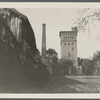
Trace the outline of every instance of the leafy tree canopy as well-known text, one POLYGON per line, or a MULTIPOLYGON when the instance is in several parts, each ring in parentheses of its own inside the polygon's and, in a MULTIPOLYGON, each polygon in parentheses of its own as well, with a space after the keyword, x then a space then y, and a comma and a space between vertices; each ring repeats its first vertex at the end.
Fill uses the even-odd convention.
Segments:
POLYGON ((62 64, 65 66, 69 67, 73 66, 73 62, 70 60, 63 60, 62 64))
POLYGON ((94 54, 93 60, 100 60, 100 51, 98 51, 95 53, 94 54))
POLYGON ((46 52, 46 56, 48 59, 49 60, 53 63, 56 63, 58 59, 58 54, 55 50, 50 48, 50 50, 49 48, 46 52))

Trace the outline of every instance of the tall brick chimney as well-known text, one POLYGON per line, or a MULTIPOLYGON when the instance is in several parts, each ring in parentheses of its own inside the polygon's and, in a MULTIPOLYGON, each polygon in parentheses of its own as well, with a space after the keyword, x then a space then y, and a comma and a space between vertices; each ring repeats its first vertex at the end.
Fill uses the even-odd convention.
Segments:
POLYGON ((46 24, 44 22, 42 25, 42 58, 44 58, 45 60, 46 54, 46 24))

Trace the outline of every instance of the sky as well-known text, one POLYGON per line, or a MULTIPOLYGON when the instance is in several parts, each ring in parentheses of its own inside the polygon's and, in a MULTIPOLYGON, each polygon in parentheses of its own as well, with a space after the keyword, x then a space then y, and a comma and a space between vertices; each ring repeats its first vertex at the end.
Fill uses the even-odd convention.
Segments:
MULTIPOLYGON (((42 37, 42 24, 45 23, 46 25, 46 44, 47 42, 46 48, 52 48, 56 50, 58 54, 59 58, 61 57, 60 44, 59 32, 62 31, 71 31, 71 27, 73 27, 74 26, 73 21, 74 20, 78 17, 76 10, 77 9, 71 8, 16 8, 17 10, 27 16, 30 22, 35 34, 37 48, 40 50, 41 53, 42 37)), ((78 57, 85 58, 91 58, 96 51, 100 51, 100 25, 97 21, 95 24, 96 25, 91 25, 91 32, 86 31, 85 33, 81 32, 78 32, 77 41, 77 45, 78 57)))

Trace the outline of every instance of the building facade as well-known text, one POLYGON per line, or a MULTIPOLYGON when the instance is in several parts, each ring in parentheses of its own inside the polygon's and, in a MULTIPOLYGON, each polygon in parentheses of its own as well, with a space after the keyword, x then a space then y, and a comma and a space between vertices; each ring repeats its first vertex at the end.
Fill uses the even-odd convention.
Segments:
POLYGON ((60 37, 60 39, 61 43, 60 41, 61 49, 61 58, 67 60, 67 59, 72 61, 75 67, 76 66, 77 67, 78 66, 77 55, 77 33, 78 31, 72 29, 72 31, 61 31, 59 35, 60 37))

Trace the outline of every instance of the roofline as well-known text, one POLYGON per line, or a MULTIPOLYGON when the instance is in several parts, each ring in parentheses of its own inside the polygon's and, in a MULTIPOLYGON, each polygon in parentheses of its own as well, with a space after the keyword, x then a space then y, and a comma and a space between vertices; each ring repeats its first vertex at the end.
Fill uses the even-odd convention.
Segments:
POLYGON ((76 35, 78 31, 60 31, 59 34, 60 37, 62 33, 66 33, 64 34, 69 33, 76 33, 76 35))
POLYGON ((12 12, 16 14, 22 18, 26 20, 27 20, 27 17, 15 9, 13 8, 6 8, 9 9, 10 12, 12 12))
POLYGON ((60 31, 60 33, 66 33, 75 32, 79 32, 77 31, 60 31))

